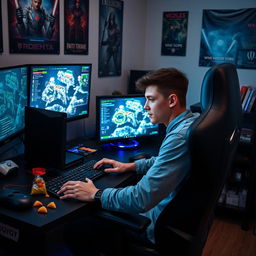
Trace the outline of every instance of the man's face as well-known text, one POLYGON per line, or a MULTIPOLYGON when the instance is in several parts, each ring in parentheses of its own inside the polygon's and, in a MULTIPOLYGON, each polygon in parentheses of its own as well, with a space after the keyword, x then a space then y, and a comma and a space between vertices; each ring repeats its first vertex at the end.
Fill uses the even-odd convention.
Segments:
POLYGON ((33 8, 37 11, 39 10, 42 2, 42 0, 32 0, 32 4, 33 8))
POLYGON ((144 109, 148 111, 149 117, 151 119, 151 123, 154 124, 164 123, 166 126, 168 125, 171 112, 172 111, 169 106, 169 102, 168 98, 166 98, 161 94, 157 91, 157 86, 153 85, 147 87, 145 92, 146 102, 144 106, 144 109))
POLYGON ((80 7, 80 0, 76 0, 75 3, 75 8, 79 9, 80 7))

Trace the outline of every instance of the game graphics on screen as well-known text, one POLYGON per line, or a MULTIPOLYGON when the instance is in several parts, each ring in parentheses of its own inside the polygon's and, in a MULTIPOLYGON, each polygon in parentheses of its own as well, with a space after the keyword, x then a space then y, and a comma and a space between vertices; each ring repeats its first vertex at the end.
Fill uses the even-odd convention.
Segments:
POLYGON ((147 113, 143 108, 144 104, 144 98, 139 99, 123 99, 113 100, 111 99, 103 100, 102 104, 101 113, 101 139, 130 138, 137 137, 143 135, 151 135, 157 133, 156 126, 151 123, 147 113))
POLYGON ((66 112, 68 117, 69 117, 87 114, 88 110, 87 108, 88 104, 89 96, 89 67, 61 66, 63 67, 34 67, 32 71, 31 96, 31 106, 60 112, 66 112))
POLYGON ((24 105, 26 105, 27 98, 26 94, 27 86, 27 70, 24 66, 23 68, 12 69, 2 70, 0 72, 0 140, 1 140, 14 133, 24 128, 24 105))

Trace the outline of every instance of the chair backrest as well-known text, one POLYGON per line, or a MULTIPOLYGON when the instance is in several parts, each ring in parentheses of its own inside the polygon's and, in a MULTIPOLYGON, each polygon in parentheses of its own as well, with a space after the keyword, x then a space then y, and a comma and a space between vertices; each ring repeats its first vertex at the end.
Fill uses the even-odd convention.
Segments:
POLYGON ((161 214, 158 219, 155 228, 156 244, 159 251, 164 255, 164 251, 178 251, 180 255, 201 255, 214 215, 214 210, 231 164, 239 139, 241 119, 242 115, 240 96, 240 90, 236 67, 232 64, 225 63, 210 68, 205 75, 201 89, 201 104, 202 112, 200 116, 191 126, 188 132, 188 138, 191 155, 191 171, 190 175, 174 199, 169 204, 161 214))

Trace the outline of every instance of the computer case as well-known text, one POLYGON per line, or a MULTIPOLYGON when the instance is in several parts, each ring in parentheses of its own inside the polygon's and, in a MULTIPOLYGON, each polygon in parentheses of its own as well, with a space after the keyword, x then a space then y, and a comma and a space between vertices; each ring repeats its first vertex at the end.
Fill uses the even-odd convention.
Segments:
POLYGON ((25 107, 25 116, 24 153, 25 160, 28 166, 32 168, 37 167, 55 168, 62 169, 65 167, 65 158, 66 136, 66 119, 67 115, 66 113, 58 112, 42 109, 30 107, 25 107))

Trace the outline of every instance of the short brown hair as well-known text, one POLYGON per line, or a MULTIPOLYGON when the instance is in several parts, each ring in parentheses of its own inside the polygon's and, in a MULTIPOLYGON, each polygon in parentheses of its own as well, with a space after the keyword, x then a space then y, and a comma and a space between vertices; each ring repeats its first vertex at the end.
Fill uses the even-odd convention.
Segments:
POLYGON ((143 77, 136 81, 136 87, 140 90, 145 91, 146 88, 151 85, 155 85, 158 87, 157 89, 163 96, 168 97, 171 93, 175 93, 178 96, 179 100, 181 106, 186 106, 186 97, 188 85, 188 80, 185 74, 177 69, 175 68, 161 68, 161 69, 151 72, 143 76, 143 77))

